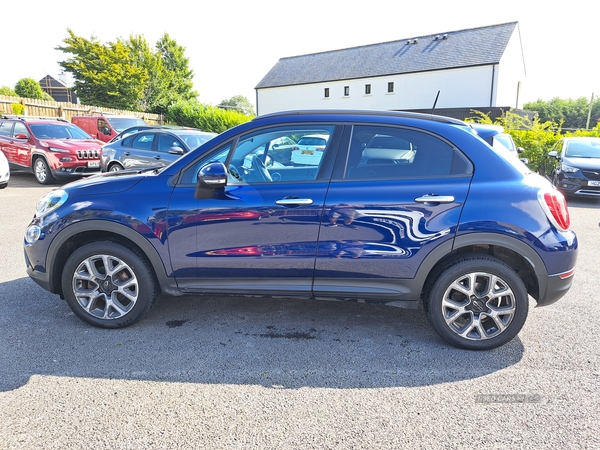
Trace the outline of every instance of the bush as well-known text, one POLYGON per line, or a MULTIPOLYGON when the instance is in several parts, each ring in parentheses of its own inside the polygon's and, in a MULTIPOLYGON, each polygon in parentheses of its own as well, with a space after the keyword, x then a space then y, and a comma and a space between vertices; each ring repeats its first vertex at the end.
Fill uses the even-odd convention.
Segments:
POLYGON ((219 133, 242 123, 249 121, 251 117, 236 111, 228 111, 212 106, 203 104, 193 101, 179 101, 169 106, 165 115, 165 120, 170 123, 182 126, 197 128, 203 131, 219 133))
POLYGON ((23 104, 17 103, 13 103, 12 102, 11 107, 13 114, 20 115, 24 115, 25 111, 25 107, 23 104))
POLYGON ((517 147, 521 147, 525 150, 520 156, 529 160, 528 166, 533 170, 543 175, 550 175, 553 168, 556 163, 555 160, 549 157, 548 153, 557 141, 564 137, 581 136, 600 137, 600 126, 590 130, 578 130, 571 132, 564 132, 561 128, 562 124, 557 124, 551 121, 541 122, 537 116, 532 120, 526 117, 510 112, 506 112, 494 122, 486 114, 475 111, 476 116, 471 120, 481 123, 495 124, 503 126, 506 132, 510 134, 513 138, 517 147))
POLYGON ((0 87, 0 95, 9 96, 18 97, 17 93, 11 88, 7 86, 4 86, 0 87))

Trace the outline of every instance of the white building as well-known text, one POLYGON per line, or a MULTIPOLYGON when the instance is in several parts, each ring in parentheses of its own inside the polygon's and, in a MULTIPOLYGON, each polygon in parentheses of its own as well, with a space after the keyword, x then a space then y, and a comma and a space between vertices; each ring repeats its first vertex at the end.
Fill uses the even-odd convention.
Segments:
POLYGON ((520 108, 519 93, 526 72, 517 21, 491 26, 408 38, 396 41, 280 59, 255 88, 258 115, 285 110, 314 109, 431 110, 437 97, 436 109, 471 109, 484 110, 488 108, 520 108))

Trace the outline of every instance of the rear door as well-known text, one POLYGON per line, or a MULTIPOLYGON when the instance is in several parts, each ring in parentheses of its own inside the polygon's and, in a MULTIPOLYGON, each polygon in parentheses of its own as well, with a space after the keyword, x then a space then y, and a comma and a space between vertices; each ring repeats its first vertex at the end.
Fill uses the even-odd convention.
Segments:
POLYGON ((448 142, 433 134, 409 128, 358 125, 353 127, 347 146, 350 152, 339 152, 335 173, 326 198, 315 269, 314 295, 321 298, 329 296, 386 300, 397 299, 416 294, 407 293, 403 281, 412 279, 426 256, 435 248, 454 237, 470 182, 472 166, 469 160, 448 142), (407 158, 407 148, 412 154, 407 158))

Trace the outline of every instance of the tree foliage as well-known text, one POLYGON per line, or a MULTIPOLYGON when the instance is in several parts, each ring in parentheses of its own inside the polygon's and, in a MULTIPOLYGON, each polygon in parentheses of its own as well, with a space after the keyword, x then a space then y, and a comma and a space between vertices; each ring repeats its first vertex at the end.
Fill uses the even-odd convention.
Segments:
POLYGON ((14 91, 18 96, 26 98, 34 99, 49 100, 53 100, 42 88, 38 81, 31 78, 21 78, 15 85, 14 91))
POLYGON ((240 124, 249 121, 250 117, 237 111, 226 110, 213 106, 202 104, 194 100, 184 101, 183 100, 170 105, 165 115, 166 122, 178 125, 197 128, 205 131, 219 133, 240 124))
POLYGON ((7 86, 1 86, 0 89, 0 95, 8 96, 12 96, 17 97, 18 95, 13 88, 11 88, 7 86))
MULTIPOLYGON (((583 97, 567 100, 556 97, 548 101, 539 100, 524 104, 524 109, 537 112, 541 122, 553 122, 560 125, 564 129, 585 129, 590 111, 590 100, 583 97)), ((600 99, 596 99, 591 104, 590 128, 595 127, 600 119, 600 99)))
POLYGON ((131 109, 164 114, 169 104, 182 100, 194 99, 198 94, 193 89, 193 72, 189 68, 189 61, 185 54, 185 48, 179 45, 166 32, 157 43, 156 49, 152 49, 143 36, 131 36, 126 40, 119 39, 115 42, 103 44, 95 38, 87 39, 75 35, 72 30, 67 29, 69 35, 57 49, 73 56, 59 63, 63 69, 71 73, 74 79, 74 90, 83 103, 122 109, 131 109))
POLYGON ((572 132, 563 130, 560 124, 550 121, 543 122, 538 115, 532 120, 527 117, 511 112, 506 112, 494 122, 486 114, 479 112, 475 112, 476 116, 473 120, 482 123, 501 125, 506 132, 510 134, 518 147, 522 147, 524 151, 520 156, 529 159, 528 166, 533 170, 542 174, 549 173, 555 162, 548 157, 548 153, 555 143, 563 137, 576 136, 587 136, 600 137, 600 127, 598 126, 591 130, 579 130, 572 132))
POLYGON ((228 110, 232 110, 237 111, 249 116, 255 116, 255 109, 253 104, 244 96, 240 95, 236 95, 227 100, 221 101, 217 106, 217 107, 228 110))

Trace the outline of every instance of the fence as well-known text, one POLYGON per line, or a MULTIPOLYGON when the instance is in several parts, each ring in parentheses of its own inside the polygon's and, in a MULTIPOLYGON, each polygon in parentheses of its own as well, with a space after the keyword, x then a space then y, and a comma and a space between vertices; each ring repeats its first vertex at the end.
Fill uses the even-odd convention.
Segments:
POLYGON ((117 115, 127 115, 139 117, 146 121, 149 124, 163 124, 163 119, 162 115, 146 113, 134 111, 121 110, 63 102, 59 102, 24 98, 0 95, 0 115, 5 114, 14 114, 11 104, 22 104, 25 108, 25 115, 29 116, 50 117, 61 117, 69 121, 73 116, 106 114, 117 115))

